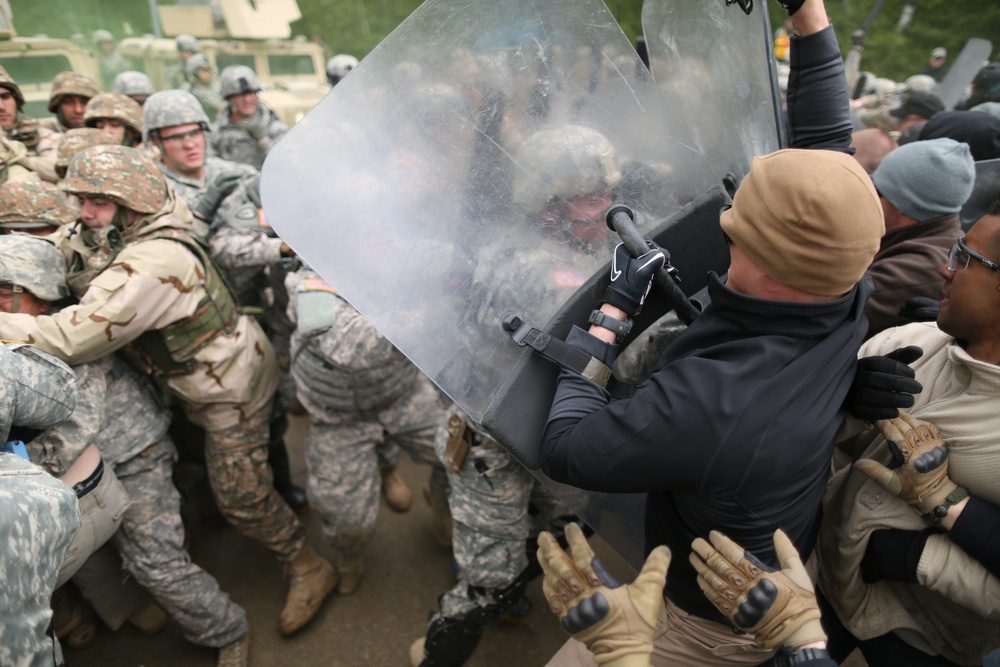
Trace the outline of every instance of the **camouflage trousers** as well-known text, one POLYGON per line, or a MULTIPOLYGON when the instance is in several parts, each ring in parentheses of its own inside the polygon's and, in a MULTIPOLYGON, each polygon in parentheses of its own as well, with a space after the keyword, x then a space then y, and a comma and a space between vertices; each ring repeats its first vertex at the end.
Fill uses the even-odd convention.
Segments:
POLYGON ((335 425, 311 419, 310 432, 305 441, 305 451, 309 474, 307 489, 311 505, 320 513, 323 534, 329 545, 336 549, 338 565, 355 565, 361 558, 374 533, 379 506, 381 479, 379 468, 392 469, 398 461, 400 448, 407 450, 414 462, 435 466, 439 472, 432 475, 432 484, 446 485, 446 476, 433 451, 434 434, 442 413, 436 389, 428 382, 418 382, 413 393, 398 400, 381 411, 354 415, 354 419, 335 425))
MULTIPOLYGON (((453 523, 453 552, 464 577, 440 598, 440 614, 450 617, 459 616, 477 607, 476 596, 470 594, 469 586, 495 590, 511 585, 527 566, 527 540, 542 530, 550 529, 567 510, 554 496, 496 442, 484 437, 482 442, 471 448, 461 468, 456 473, 448 468, 449 500, 453 523), (529 504, 536 510, 529 514, 529 504)), ((446 418, 440 425, 435 442, 436 454, 443 460, 448 435, 446 418)))
POLYGON ((113 538, 126 568, 182 628, 186 638, 193 643, 210 647, 221 647, 234 641, 247 632, 246 612, 223 592, 214 578, 191 561, 183 546, 184 532, 180 514, 181 498, 171 479, 175 448, 166 435, 159 442, 115 469, 131 500, 131 507, 125 512, 121 527, 113 538))
POLYGON ((306 545, 305 528, 296 515, 274 488, 272 472, 268 464, 269 425, 272 409, 272 400, 264 406, 246 417, 241 423, 229 428, 206 432, 205 462, 210 483, 220 512, 240 533, 257 541, 277 554, 278 558, 285 562, 293 561, 306 545))

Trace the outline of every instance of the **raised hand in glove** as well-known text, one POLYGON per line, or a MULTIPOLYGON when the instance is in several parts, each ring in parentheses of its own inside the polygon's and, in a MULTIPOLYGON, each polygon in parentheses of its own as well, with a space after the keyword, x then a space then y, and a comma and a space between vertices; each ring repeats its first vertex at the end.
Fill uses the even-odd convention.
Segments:
POLYGON ((218 175, 208 186, 202 197, 192 211, 197 217, 206 222, 211 222, 215 215, 221 202, 234 191, 244 177, 243 173, 236 171, 230 171, 218 175))
POLYGON ((654 276, 665 263, 665 257, 662 249, 654 248, 637 258, 633 258, 625 246, 620 242, 615 248, 611 269, 611 282, 604 294, 603 301, 623 310, 631 317, 638 314, 651 288, 654 276))
POLYGON ((258 114, 253 117, 240 122, 239 125, 253 139, 258 142, 266 136, 266 128, 263 115, 258 114))
POLYGON ((670 560, 670 550, 662 545, 653 550, 635 581, 627 586, 620 585, 610 577, 594 554, 578 524, 569 524, 565 531, 571 554, 566 553, 550 533, 544 532, 538 536, 538 559, 544 571, 543 591, 552 611, 560 618, 564 629, 588 647, 598 665, 618 667, 645 667, 648 663, 670 560))
POLYGON ((942 518, 934 515, 937 507, 949 505, 949 497, 962 489, 948 477, 948 448, 935 425, 921 420, 901 411, 897 419, 878 421, 876 425, 886 439, 893 459, 890 469, 871 459, 862 459, 854 463, 854 467, 875 481, 888 491, 904 500, 923 516, 933 520, 942 518))
POLYGON ((750 553, 718 531, 710 532, 710 543, 701 538, 694 540, 690 561, 698 573, 697 581, 707 598, 739 629, 754 634, 756 643, 766 649, 781 646, 802 647, 826 640, 812 583, 793 544, 783 531, 776 530, 773 541, 782 569, 778 571, 771 570, 750 553))
POLYGON ((920 358, 923 352, 918 346, 907 346, 886 354, 859 359, 854 380, 845 402, 847 410, 853 417, 871 422, 879 420, 892 419, 898 416, 900 408, 912 407, 914 403, 913 395, 922 392, 922 385, 915 378, 914 371, 907 365, 920 358))

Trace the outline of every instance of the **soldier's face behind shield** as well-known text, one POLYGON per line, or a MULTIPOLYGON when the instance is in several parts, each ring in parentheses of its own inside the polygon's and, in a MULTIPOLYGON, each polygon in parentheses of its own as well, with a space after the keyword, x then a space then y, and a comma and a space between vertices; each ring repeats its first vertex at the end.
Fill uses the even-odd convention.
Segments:
POLYGON ((613 196, 609 193, 593 193, 565 199, 554 199, 548 203, 542 214, 543 224, 551 237, 561 241, 578 241, 587 247, 606 237, 609 231, 604 216, 613 203, 613 196))
POLYGON ((162 152, 162 156, 167 165, 185 173, 197 172, 203 168, 205 161, 205 138, 203 129, 197 122, 181 125, 162 128, 159 132, 159 142, 162 152))
POLYGON ((0 126, 4 131, 8 131, 16 124, 17 116, 17 102, 12 92, 4 88, 0 88, 0 126))

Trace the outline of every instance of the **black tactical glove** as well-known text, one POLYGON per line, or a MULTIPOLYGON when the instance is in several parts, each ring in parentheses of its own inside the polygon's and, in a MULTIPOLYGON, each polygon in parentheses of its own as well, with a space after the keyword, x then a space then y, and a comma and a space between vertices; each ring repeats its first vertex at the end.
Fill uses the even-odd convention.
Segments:
POLYGON ((234 191, 244 177, 244 173, 236 171, 220 174, 208 186, 201 199, 192 211, 198 218, 206 222, 211 222, 215 215, 221 202, 234 191))
POLYGON ((262 203, 260 195, 260 175, 258 173, 248 180, 246 189, 248 197, 255 207, 259 209, 262 208, 262 203))
POLYGON ((879 581, 891 581, 907 583, 917 583, 917 571, 920 558, 931 530, 913 531, 894 529, 882 529, 874 531, 870 536, 861 565, 862 580, 871 585, 879 581))
POLYGON ((940 310, 940 302, 936 299, 918 296, 908 298, 901 307, 898 312, 899 316, 913 322, 936 321, 938 315, 940 310))
POLYGON ((778 4, 784 8, 789 16, 791 16, 802 7, 806 0, 776 0, 778 4))
POLYGON ((631 317, 638 314, 651 288, 653 279, 656 273, 665 263, 664 253, 658 248, 653 248, 638 258, 633 258, 623 243, 619 243, 615 249, 611 269, 611 282, 604 294, 603 301, 623 310, 631 317))
POLYGON ((913 407, 915 394, 922 392, 922 385, 915 379, 915 373, 907 364, 919 359, 923 353, 922 349, 916 346, 908 346, 896 350, 888 354, 859 359, 854 380, 844 405, 851 416, 870 422, 896 418, 899 414, 899 409, 913 407))

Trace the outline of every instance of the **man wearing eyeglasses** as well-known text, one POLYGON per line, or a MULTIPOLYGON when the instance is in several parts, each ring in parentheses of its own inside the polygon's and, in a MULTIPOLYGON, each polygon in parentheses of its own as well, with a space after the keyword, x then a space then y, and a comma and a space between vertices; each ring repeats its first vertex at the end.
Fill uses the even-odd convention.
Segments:
POLYGON ((875 290, 866 307, 870 337, 888 328, 913 321, 899 314, 900 308, 911 297, 939 298, 942 281, 938 271, 955 239, 961 232, 959 212, 972 191, 975 178, 975 165, 968 145, 948 138, 909 143, 890 152, 872 176, 884 212, 886 233, 869 271, 874 280, 875 290))
MULTIPOLYGON (((1000 646, 1000 441, 1000 282, 1000 202, 963 237, 956 241, 938 271, 944 283, 937 322, 916 323, 883 331, 864 345, 858 355, 887 365, 886 386, 908 383, 906 366, 892 367, 892 359, 902 357, 899 348, 916 345, 923 354, 909 364, 922 389, 908 410, 914 417, 934 424, 947 444, 946 457, 916 474, 917 485, 948 464, 942 484, 952 492, 930 504, 922 502, 933 493, 907 494, 889 481, 907 465, 876 430, 861 421, 848 420, 839 443, 889 469, 885 471, 868 463, 839 471, 832 479, 825 499, 819 546, 819 581, 832 658, 842 659, 857 645, 871 664, 942 665, 980 665, 985 655, 1000 646)), ((888 407, 888 413, 868 413, 870 420, 890 417, 896 408, 888 407)))

